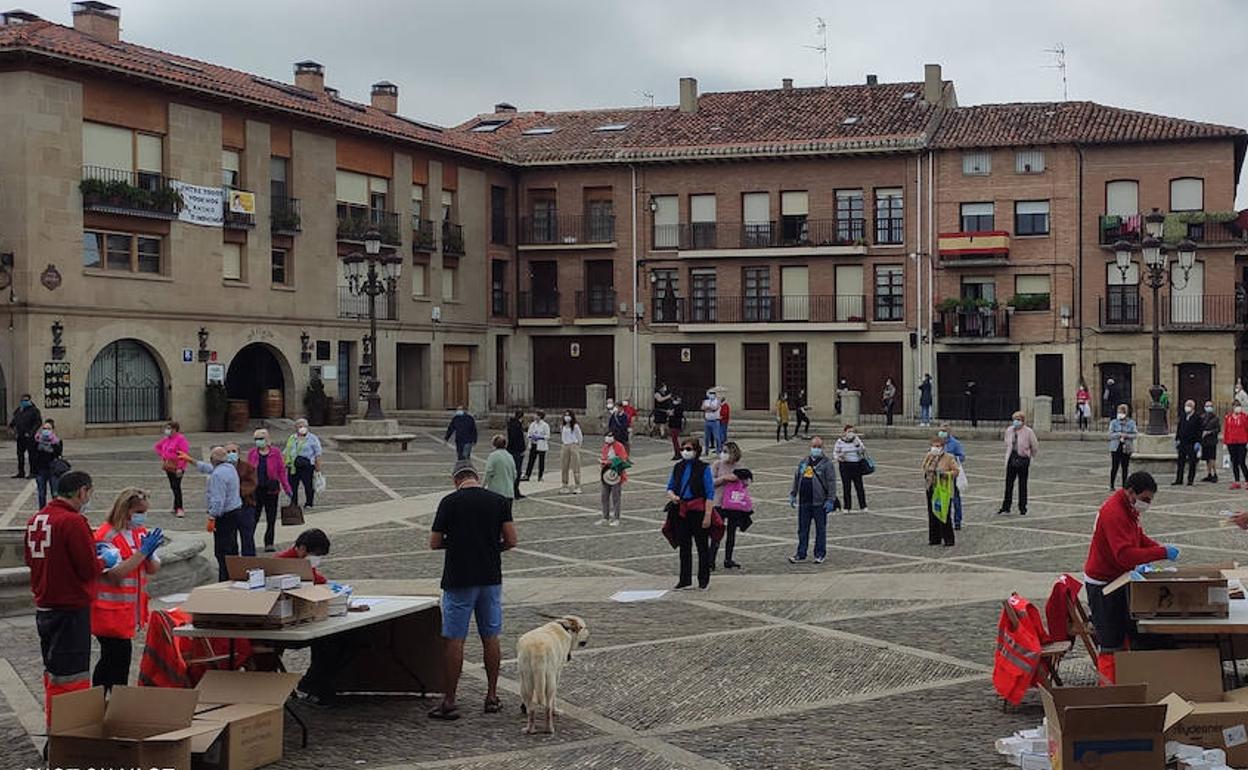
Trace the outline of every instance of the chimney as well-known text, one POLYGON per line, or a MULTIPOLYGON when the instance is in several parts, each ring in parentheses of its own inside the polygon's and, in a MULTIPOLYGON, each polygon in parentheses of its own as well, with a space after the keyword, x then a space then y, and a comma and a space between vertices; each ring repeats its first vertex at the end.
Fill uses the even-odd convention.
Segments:
POLYGON ((324 67, 319 63, 309 60, 295 63, 295 85, 300 88, 315 93, 324 92, 324 67))
POLYGON ((387 81, 381 81, 371 85, 371 104, 375 108, 389 114, 397 114, 398 106, 398 87, 394 84, 387 81))
POLYGON ((793 78, 783 78, 781 86, 783 90, 792 90, 793 86, 793 78))
POLYGON ((695 113, 697 110, 698 96, 697 79, 690 77, 682 77, 679 81, 679 89, 680 97, 679 108, 681 112, 690 113, 695 113))
POLYGON ((118 42, 120 38, 120 10, 114 6, 94 0, 87 0, 82 2, 76 2, 71 5, 74 29, 89 36, 105 42, 118 42))
POLYGON ((866 74, 866 85, 870 86, 874 86, 878 85, 878 76, 875 74, 866 74))
POLYGON ((517 109, 513 104, 506 102, 500 102, 495 104, 493 110, 495 114, 502 113, 516 113, 517 109))
POLYGON ((0 13, 0 26, 13 26, 40 21, 40 17, 33 13, 19 9, 14 9, 6 12, 0 13))
POLYGON ((925 64, 924 71, 924 84, 923 97, 924 101, 930 104, 937 104, 941 101, 943 89, 942 73, 940 64, 930 64, 925 64))

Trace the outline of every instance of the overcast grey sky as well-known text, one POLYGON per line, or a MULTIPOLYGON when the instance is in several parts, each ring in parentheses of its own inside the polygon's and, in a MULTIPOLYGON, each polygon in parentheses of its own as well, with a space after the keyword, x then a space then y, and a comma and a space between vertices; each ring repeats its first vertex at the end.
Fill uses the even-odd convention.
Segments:
MULTIPOLYGON (((861 82, 867 73, 877 73, 882 81, 921 80, 924 62, 940 62, 963 104, 1062 99, 1061 81, 1048 47, 1065 46, 1070 98, 1248 128, 1244 80, 1248 33, 1248 3, 1240 0, 1045 0, 945 0, 855 0, 526 0, 211 0, 112 0, 122 10, 123 39, 287 81, 294 61, 311 58, 326 65, 328 82, 349 98, 367 101, 369 84, 385 78, 399 85, 402 114, 450 125, 507 100, 524 109, 568 109, 646 104, 641 92, 652 92, 657 105, 675 103, 679 76, 697 76, 701 91, 772 87, 788 76, 801 86, 823 83, 822 55, 803 46, 819 45, 815 17, 827 22, 828 68, 832 84, 861 82)), ((9 0, 48 19, 69 23, 69 0, 9 0)), ((1241 185, 1238 206, 1248 206, 1248 181, 1241 185)))

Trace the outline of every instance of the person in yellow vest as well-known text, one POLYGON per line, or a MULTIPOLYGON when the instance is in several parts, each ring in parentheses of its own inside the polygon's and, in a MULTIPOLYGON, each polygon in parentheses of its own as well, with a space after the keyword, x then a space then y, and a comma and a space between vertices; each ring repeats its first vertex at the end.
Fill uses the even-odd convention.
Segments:
POLYGON ((144 526, 149 505, 147 491, 126 487, 117 497, 106 520, 93 534, 104 570, 96 584, 91 610, 91 630, 99 642, 101 654, 92 677, 93 685, 107 687, 127 684, 131 664, 132 642, 137 630, 145 626, 148 616, 146 587, 147 577, 159 571, 161 562, 155 554, 163 539, 162 530, 158 528, 150 532, 144 526))

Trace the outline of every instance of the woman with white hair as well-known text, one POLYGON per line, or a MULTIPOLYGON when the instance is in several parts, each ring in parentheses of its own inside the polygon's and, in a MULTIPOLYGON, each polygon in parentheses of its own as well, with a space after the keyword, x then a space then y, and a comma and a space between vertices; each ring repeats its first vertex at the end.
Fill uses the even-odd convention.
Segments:
POLYGON ((307 508, 312 508, 314 503, 313 473, 320 470, 322 451, 322 445, 317 436, 310 432, 307 419, 299 418, 294 423, 296 432, 289 437, 282 452, 288 477, 288 491, 293 505, 298 505, 298 486, 301 482, 304 488, 307 508))
POLYGON ((257 511, 263 510, 266 524, 264 535, 264 552, 275 552, 275 535, 280 491, 284 491, 293 498, 293 489, 289 479, 284 458, 271 444, 269 432, 262 428, 253 432, 254 447, 249 450, 248 463, 256 469, 257 483, 255 495, 257 511))

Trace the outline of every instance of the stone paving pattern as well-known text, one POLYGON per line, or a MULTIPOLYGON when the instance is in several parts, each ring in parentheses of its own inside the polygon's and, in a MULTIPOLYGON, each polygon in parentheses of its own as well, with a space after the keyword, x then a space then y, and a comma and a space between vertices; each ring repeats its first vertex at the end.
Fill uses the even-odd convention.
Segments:
MULTIPOLYGON (((1001 445, 994 441, 967 441, 971 487, 966 499, 966 525, 953 548, 928 547, 919 463, 927 443, 918 439, 875 440, 866 435, 878 472, 866 479, 870 511, 831 516, 827 563, 791 565, 784 559, 794 548, 795 515, 786 501, 792 470, 806 443, 745 440, 745 464, 755 472, 756 525, 738 541, 742 572, 714 574, 710 591, 671 594, 648 604, 614 604, 609 594, 629 588, 669 588, 675 581, 677 556, 658 532, 670 450, 658 441, 637 439, 621 528, 599 526, 597 482, 589 468, 583 496, 560 495, 547 480, 514 508, 521 547, 505 555, 504 713, 484 716, 480 642, 471 636, 460 695, 463 720, 441 724, 424 716, 432 703, 409 697, 351 696, 334 710, 299 708, 312 727, 313 746, 302 750, 291 722, 281 768, 396 767, 688 770, 719 768, 1006 768, 991 741, 1041 720, 1037 697, 1006 713, 990 687, 990 667, 1001 598, 1016 588, 1041 601, 1056 573, 1081 569, 1096 509, 1107 494, 1107 455, 1099 435, 1043 442, 1032 472, 1029 516, 996 516, 1004 473, 1001 445), (587 619, 592 639, 564 670, 560 692, 565 713, 556 736, 521 736, 514 655, 517 637, 552 615, 571 611, 587 619)), ((426 550, 431 512, 400 499, 445 490, 451 452, 426 434, 404 456, 345 455, 331 449, 324 460, 329 486, 308 521, 331 532, 334 547, 321 570, 357 586, 426 594, 435 591, 443 557, 426 550), (362 504, 389 500, 393 512, 364 515, 362 504)), ((1218 527, 1218 510, 1244 507, 1248 494, 1209 484, 1171 489, 1168 476, 1144 522, 1150 533, 1181 546, 1185 562, 1240 558, 1248 535, 1218 527)), ((98 479, 93 517, 101 516, 118 488, 136 482, 155 491, 153 523, 190 534, 202 528, 203 479, 187 474, 188 519, 177 521, 164 512, 169 492, 144 438, 70 442, 68 456, 98 479)), ((0 620, 0 650, 36 702, 42 698, 37 640, 31 618, 0 620)), ((0 736, 14 748, 15 766, 38 762, 10 693, 0 693, 0 736)), ((0 479, 0 507, 14 523, 33 511, 24 480, 0 479)), ((1087 659, 1077 650, 1062 667, 1067 682, 1093 681, 1087 659)), ((12 473, 12 454, 1 446, 0 475, 12 473)), ((286 658, 292 671, 306 666, 306 652, 286 658)), ((192 446, 202 447, 221 437, 194 436, 192 446)), ((291 541, 296 530, 281 528, 278 544, 291 541)))

